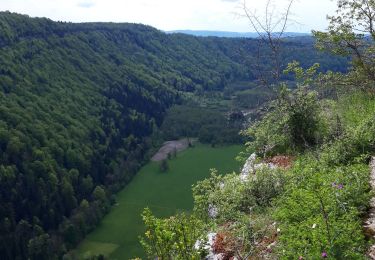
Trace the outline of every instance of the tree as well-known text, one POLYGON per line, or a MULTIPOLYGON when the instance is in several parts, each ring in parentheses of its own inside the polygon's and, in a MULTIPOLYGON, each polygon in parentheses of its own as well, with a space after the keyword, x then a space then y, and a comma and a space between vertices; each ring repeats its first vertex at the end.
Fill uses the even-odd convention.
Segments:
POLYGON ((99 200, 97 201, 105 202, 106 198, 106 194, 104 189, 100 186, 97 186, 94 190, 92 194, 94 199, 95 200, 99 200))
POLYGON ((51 259, 52 252, 51 251, 50 238, 48 234, 43 234, 38 236, 37 236, 29 240, 28 244, 28 248, 30 259, 51 259))
POLYGON ((290 21, 290 16, 291 10, 294 0, 288 0, 285 10, 277 13, 275 2, 274 0, 267 0, 265 3, 265 8, 263 16, 258 15, 256 11, 249 8, 246 0, 244 0, 242 7, 246 17, 249 21, 252 29, 255 30, 259 37, 256 70, 258 74, 258 80, 264 85, 272 90, 272 85, 280 80, 282 73, 281 45, 283 36, 290 21), (271 61, 272 65, 270 69, 264 69, 264 56, 261 54, 270 54, 272 58, 271 61))
POLYGON ((71 183, 69 182, 68 178, 64 177, 62 181, 61 188, 61 192, 66 212, 70 213, 77 205, 77 200, 75 196, 75 192, 73 187, 71 183))
POLYGON ((368 80, 375 81, 375 61, 374 57, 375 53, 375 47, 374 43, 375 39, 375 0, 338 0, 337 16, 328 16, 329 23, 328 32, 312 31, 317 40, 317 47, 322 50, 327 50, 335 54, 344 55, 351 55, 353 58, 353 64, 355 72, 365 76, 368 80))
POLYGON ((243 113, 239 110, 234 110, 236 111, 231 111, 229 115, 229 122, 232 127, 241 129, 242 126, 246 119, 243 113))
POLYGON ((177 156, 177 150, 176 145, 173 149, 172 154, 173 158, 176 158, 177 156))
POLYGON ((160 171, 164 173, 168 171, 169 167, 168 162, 166 159, 163 159, 160 164, 160 171))

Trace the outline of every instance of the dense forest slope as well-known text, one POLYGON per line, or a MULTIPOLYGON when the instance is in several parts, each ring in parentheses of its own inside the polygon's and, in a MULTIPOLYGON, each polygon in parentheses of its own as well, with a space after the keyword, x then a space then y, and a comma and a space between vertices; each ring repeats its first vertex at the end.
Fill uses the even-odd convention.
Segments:
MULTIPOLYGON (((254 64, 257 40, 241 39, 200 38, 179 34, 168 35, 148 26, 133 24, 104 24, 100 23, 84 24, 58 23, 47 19, 31 18, 21 15, 4 12, 0 14, 0 254, 3 259, 53 259, 73 247, 94 227, 109 208, 112 194, 128 183, 147 157, 147 151, 152 145, 152 132, 162 123, 166 109, 175 104, 183 102, 184 93, 200 91, 220 91, 230 82, 237 80, 250 81, 255 79, 251 69, 254 64)), ((289 41, 284 44, 286 51, 285 62, 298 59, 304 67, 320 61, 323 70, 344 70, 346 59, 330 58, 313 50, 313 42, 303 43, 289 41)))
MULTIPOLYGON (((216 31, 196 30, 176 30, 172 31, 167 31, 167 33, 180 33, 197 36, 205 37, 212 36, 218 37, 237 38, 258 38, 259 34, 255 32, 240 32, 220 31, 216 31)), ((283 37, 288 37, 307 36, 311 36, 307 33, 296 33, 290 32, 292 33, 285 32, 283 37)))

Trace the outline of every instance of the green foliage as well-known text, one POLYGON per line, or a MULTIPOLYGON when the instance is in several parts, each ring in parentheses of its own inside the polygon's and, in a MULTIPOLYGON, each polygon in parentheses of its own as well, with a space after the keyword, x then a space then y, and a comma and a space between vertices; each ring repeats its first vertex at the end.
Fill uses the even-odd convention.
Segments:
MULTIPOLYGON (((43 18, 33 18, 1 11, 0 16, 0 172, 1 176, 0 189, 0 254, 6 259, 50 258, 61 257, 84 237, 86 233, 94 228, 109 208, 108 198, 130 181, 147 158, 155 131, 162 123, 166 110, 174 104, 182 102, 182 96, 187 93, 222 91, 227 84, 235 80, 251 81, 255 78, 248 68, 248 62, 255 60, 252 50, 256 50, 257 40, 205 38, 193 37, 179 34, 168 35, 148 26, 133 24, 110 24, 100 23, 78 24, 56 22, 43 18), (53 245, 51 251, 42 249, 49 244, 53 245), (245 62, 242 54, 246 52, 250 53, 245 62), (37 225, 40 232, 31 231, 37 225)), ((282 59, 286 62, 304 56, 303 66, 310 66, 310 62, 327 61, 324 71, 333 66, 340 70, 345 70, 346 59, 330 61, 326 56, 316 55, 311 43, 303 45, 297 42, 285 42, 289 53, 282 59)), ((224 138, 219 142, 233 142, 237 129, 233 130, 227 127, 220 134, 224 138)), ((206 125, 202 140, 215 140, 214 129, 206 125)), ((213 124, 218 128, 224 124, 213 124)))
POLYGON ((303 87, 299 87, 296 91, 291 91, 285 88, 281 88, 279 98, 270 105, 271 111, 266 114, 263 118, 248 129, 245 133, 254 140, 249 143, 250 149, 255 150, 261 154, 267 155, 271 154, 300 151, 315 145, 319 142, 318 132, 320 127, 319 114, 319 106, 316 92, 309 91, 303 87))
MULTIPOLYGON (((343 96, 337 101, 336 105, 326 112, 328 114, 334 114, 339 122, 340 127, 337 136, 322 146, 320 153, 321 160, 328 164, 332 165, 349 164, 354 162, 358 159, 366 161, 372 153, 375 145, 375 127, 374 123, 375 111, 375 99, 370 95, 360 92, 350 92, 350 94, 343 96)), ((337 132, 337 126, 335 126, 330 128, 337 132)), ((331 120, 329 124, 338 124, 331 120)))
POLYGON ((301 256, 305 258, 320 258, 324 251, 331 259, 361 259, 365 250, 365 243, 361 225, 361 216, 365 211, 369 201, 368 166, 361 164, 354 164, 350 166, 342 166, 333 168, 313 158, 304 157, 298 161, 289 173, 292 179, 285 188, 285 193, 280 197, 275 215, 276 219, 280 224, 281 231, 280 242, 280 253, 283 258, 287 259, 301 256))
POLYGON ((367 247, 362 230, 362 217, 365 213, 370 199, 369 174, 367 159, 373 150, 375 137, 373 134, 374 98, 361 92, 349 92, 335 101, 323 101, 319 102, 325 107, 321 115, 326 122, 329 133, 325 143, 314 151, 300 158, 289 172, 289 180, 284 193, 278 200, 275 218, 280 224, 281 231, 279 252, 281 257, 287 259, 299 256, 306 258, 319 258, 325 251, 331 259, 362 259, 367 247))
POLYGON ((271 206, 272 200, 282 193, 285 182, 285 178, 280 170, 261 167, 257 172, 255 177, 245 181, 236 174, 218 175, 216 170, 211 170, 211 177, 199 182, 193 186, 194 206, 194 212, 202 219, 209 221, 213 219, 216 224, 221 225, 229 221, 234 221, 242 215, 246 216, 253 211, 261 211, 266 207, 271 206))
POLYGON ((93 194, 93 199, 96 200, 100 201, 104 201, 106 200, 106 196, 105 191, 102 187, 98 186, 94 189, 93 194))
MULTIPOLYGON (((178 260, 191 259, 200 259, 205 251, 202 249, 196 249, 195 246, 196 242, 201 239, 202 235, 204 233, 203 222, 196 217, 183 214, 176 215, 167 219, 159 219, 153 216, 150 209, 146 208, 143 212, 142 217, 146 227, 145 237, 140 240, 148 255, 149 259, 159 258, 162 259, 174 259, 178 260)), ((205 243, 204 240, 201 240, 202 247, 205 243)))
POLYGON ((228 252, 233 252, 233 256, 244 258, 251 256, 256 257, 257 253, 256 247, 265 236, 273 236, 276 231, 272 225, 272 221, 267 215, 267 207, 271 206, 274 199, 282 193, 285 182, 285 178, 280 170, 263 167, 258 170, 256 176, 247 180, 243 180, 237 174, 217 175, 216 171, 212 170, 210 178, 199 182, 193 187, 194 205, 194 214, 208 225, 219 233, 225 234, 227 241, 228 252))
POLYGON ((274 199, 284 192, 285 185, 288 181, 282 170, 278 169, 271 169, 264 167, 257 170, 256 175, 246 186, 244 204, 243 206, 248 208, 252 207, 255 210, 254 205, 260 209, 263 209, 272 206, 274 199))
POLYGON ((288 64, 287 68, 284 70, 284 74, 294 73, 297 84, 298 84, 302 86, 309 86, 314 83, 314 79, 317 73, 318 68, 320 67, 320 63, 315 63, 314 65, 309 68, 305 70, 301 67, 299 62, 295 61, 292 61, 294 62, 288 64))
POLYGON ((234 102, 235 105, 240 108, 249 109, 256 109, 260 107, 260 106, 273 98, 272 94, 259 87, 260 88, 251 89, 247 90, 239 91, 235 93, 234 102))
POLYGON ((374 42, 375 38, 374 23, 373 18, 375 14, 375 3, 371 0, 339 0, 336 15, 328 17, 330 24, 327 32, 314 31, 313 33, 317 40, 317 47, 322 50, 327 50, 339 55, 353 55, 353 65, 355 71, 352 76, 362 76, 362 86, 357 87, 364 89, 373 88, 373 86, 369 86, 364 82, 367 80, 375 81, 375 65, 373 57, 375 50, 374 42))
POLYGON ((222 175, 218 175, 216 170, 211 170, 211 177, 199 182, 193 187, 194 207, 194 212, 199 218, 208 222, 212 217, 209 212, 212 210, 216 213, 212 213, 215 217, 215 221, 220 224, 234 220, 241 214, 241 201, 243 201, 245 186, 237 174, 222 175))
POLYGON ((318 113, 326 125, 327 137, 322 147, 315 147, 300 155, 289 170, 260 168, 244 182, 237 174, 219 175, 213 170, 211 177, 198 183, 193 187, 194 201, 194 214, 208 226, 226 238, 226 249, 234 256, 242 258, 247 256, 259 257, 259 245, 266 239, 275 237, 277 226, 277 249, 271 257, 283 259, 292 259, 301 257, 305 259, 318 259, 325 255, 332 259, 365 259, 366 243, 362 229, 362 219, 368 207, 370 198, 369 170, 363 159, 372 151, 375 138, 373 134, 374 99, 362 93, 350 93, 336 101, 319 101, 314 100, 314 104, 325 108, 318 113), (341 123, 341 130, 337 132, 337 117, 341 123), (276 227, 270 223, 276 221, 276 227), (339 146, 344 150, 337 150, 339 146))
MULTIPOLYGON (((214 42, 179 35, 169 36, 150 27, 131 24, 120 25, 108 24, 82 24, 56 23, 46 19, 35 19, 7 12, 0 15, 0 168, 2 181, 0 185, 0 224, 5 218, 9 220, 10 226, 0 225, 1 234, 0 253, 7 259, 30 258, 27 245, 34 236, 31 232, 17 242, 17 233, 23 220, 29 223, 35 218, 45 233, 49 232, 54 246, 52 255, 61 256, 76 245, 99 221, 109 208, 108 197, 128 183, 147 158, 147 151, 151 145, 150 136, 161 123, 166 109, 175 103, 180 102, 179 91, 193 91, 199 86, 204 90, 221 89, 226 81, 247 76, 240 64, 232 59, 234 53, 226 54, 218 48, 205 45, 216 46, 214 42), (78 207, 84 199, 89 207, 78 207)), ((225 43, 228 47, 232 42, 225 43)))
MULTIPOLYGON (((287 109, 288 119, 287 123, 290 134, 291 140, 291 146, 298 149, 305 148, 312 146, 318 143, 318 139, 317 135, 319 128, 319 107, 317 99, 317 93, 313 92, 309 92, 305 89, 299 88, 296 92, 294 96, 290 97, 286 105, 287 109)), ((285 106, 283 103, 281 106, 285 106)))
POLYGON ((161 127, 162 132, 165 140, 174 140, 186 137, 198 137, 199 141, 203 143, 216 144, 232 144, 241 143, 242 139, 239 133, 242 127, 244 121, 244 117, 232 117, 228 118, 224 113, 216 109, 212 109, 196 106, 195 107, 184 105, 179 105, 171 108, 167 113, 164 121, 161 127))
MULTIPOLYGON (((332 100, 318 101, 315 93, 305 92, 300 86, 294 94, 284 97, 284 103, 278 99, 279 104, 287 104, 269 112, 257 126, 258 132, 253 144, 262 140, 266 146, 271 141, 280 140, 279 147, 290 147, 293 143, 298 144, 293 137, 303 132, 309 133, 307 129, 314 129, 322 131, 319 142, 313 142, 322 146, 313 146, 297 159, 291 169, 279 174, 277 172, 257 170, 253 178, 246 182, 242 182, 237 175, 218 176, 214 175, 209 179, 200 182, 194 188, 196 214, 209 223, 218 231, 223 230, 246 244, 242 248, 246 254, 252 255, 256 250, 256 244, 250 242, 260 238, 253 235, 261 233, 264 239, 267 232, 254 226, 260 216, 265 218, 270 217, 270 212, 279 229, 276 257, 283 259, 301 258, 306 259, 316 259, 326 255, 332 259, 365 259, 366 242, 362 229, 362 219, 366 212, 371 196, 369 182, 368 156, 373 153, 375 137, 373 124, 374 120, 374 97, 363 92, 347 93, 336 101, 332 100), (318 118, 311 126, 309 116, 310 112, 318 118), (215 215, 212 220, 208 214, 215 204, 215 215), (259 134, 259 125, 263 126, 264 133, 259 134), (286 128, 290 135, 281 135, 286 128), (270 132, 271 127, 275 128, 279 131, 270 132), (300 129, 295 124, 300 120, 300 129), (248 234, 246 239, 240 234, 248 234), (279 115, 288 115, 286 119, 279 115)), ((291 66, 300 77, 304 84, 314 84, 315 82, 305 82, 313 75, 291 66)), ((271 151, 285 152, 289 150, 277 148, 271 151)), ((236 249, 235 242, 231 246, 236 249)), ((267 223, 262 223, 264 229, 267 223)))

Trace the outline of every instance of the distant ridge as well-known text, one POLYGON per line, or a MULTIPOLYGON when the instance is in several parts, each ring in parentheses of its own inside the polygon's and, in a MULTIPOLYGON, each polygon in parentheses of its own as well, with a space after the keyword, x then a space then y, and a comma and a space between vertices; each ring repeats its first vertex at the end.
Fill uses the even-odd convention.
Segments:
MULTIPOLYGON (((165 32, 169 34, 180 33, 196 36, 205 37, 213 36, 211 37, 217 37, 236 38, 258 38, 258 34, 254 32, 245 32, 243 33, 239 32, 219 31, 199 30, 174 30, 172 31, 167 31, 165 32)), ((284 37, 296 37, 307 36, 311 36, 311 34, 307 33, 286 32, 285 34, 284 32, 284 37)))

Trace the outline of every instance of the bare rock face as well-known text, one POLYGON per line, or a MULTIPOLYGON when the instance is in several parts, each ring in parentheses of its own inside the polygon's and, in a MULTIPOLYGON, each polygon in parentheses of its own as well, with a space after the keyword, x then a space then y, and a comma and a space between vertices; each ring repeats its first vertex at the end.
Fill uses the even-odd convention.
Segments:
POLYGON ((209 217, 213 219, 217 217, 218 213, 218 211, 217 207, 211 204, 210 204, 208 209, 208 213, 209 217))
POLYGON ((255 170, 254 167, 256 159, 256 155, 254 152, 246 161, 242 169, 241 174, 241 179, 246 179, 248 175, 253 174, 255 170))
MULTIPOLYGON (((370 202, 370 208, 367 220, 365 222, 364 227, 366 235, 370 237, 371 238, 375 238, 375 197, 373 197, 370 202)), ((372 157, 371 160, 370 165, 371 173, 370 180, 370 184, 373 190, 375 191, 375 157, 372 157)), ((371 259, 375 260, 375 245, 372 245, 369 250, 368 253, 368 257, 371 259)))
POLYGON ((208 260, 219 260, 218 257, 219 257, 218 255, 214 253, 213 248, 214 243, 217 233, 214 233, 212 232, 207 234, 207 240, 206 244, 202 244, 204 243, 200 240, 198 240, 195 244, 195 249, 199 249, 202 248, 208 251, 208 254, 205 259, 208 260))
POLYGON ((267 168, 274 169, 278 167, 273 163, 271 162, 266 162, 256 163, 257 156, 254 152, 246 161, 244 166, 243 167, 241 172, 240 177, 242 181, 246 181, 252 178, 253 178, 256 173, 257 170, 264 168, 267 168))

